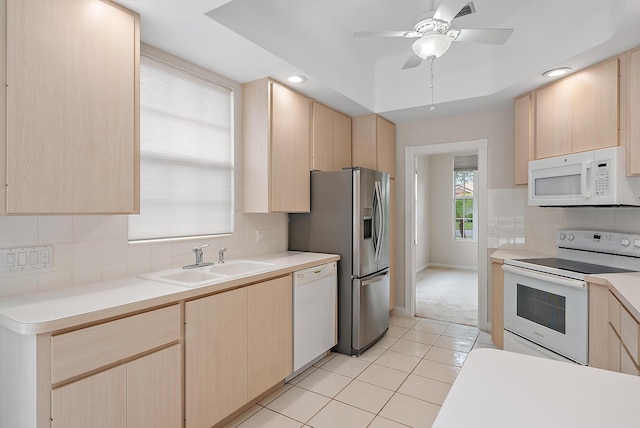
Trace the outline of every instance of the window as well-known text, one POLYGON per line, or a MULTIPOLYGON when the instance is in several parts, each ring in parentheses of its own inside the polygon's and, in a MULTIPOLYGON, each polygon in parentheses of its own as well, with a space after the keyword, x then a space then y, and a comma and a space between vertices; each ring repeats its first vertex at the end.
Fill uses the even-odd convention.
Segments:
POLYGON ((475 197, 474 186, 477 167, 477 155, 470 155, 468 156, 458 156, 454 157, 454 231, 453 237, 457 240, 476 240, 477 236, 475 219, 477 216, 477 205, 475 197))
POLYGON ((140 215, 129 216, 129 241, 135 241, 230 234, 233 230, 233 97, 232 90, 191 73, 142 55, 140 69, 140 215))

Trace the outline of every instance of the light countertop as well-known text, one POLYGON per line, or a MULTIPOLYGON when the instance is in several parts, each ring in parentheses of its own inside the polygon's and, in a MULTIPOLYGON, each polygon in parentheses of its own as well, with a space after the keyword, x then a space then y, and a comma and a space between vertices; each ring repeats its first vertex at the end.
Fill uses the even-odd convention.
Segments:
POLYGON ((640 272, 634 272, 632 273, 602 274, 596 275, 590 275, 586 277, 586 281, 609 286, 608 287, 624 305, 635 318, 636 320, 640 320, 640 272))
POLYGON ((24 294, 0 299, 0 325, 21 334, 35 334, 52 332, 144 310, 223 291, 280 276, 311 267, 339 260, 337 255, 302 252, 284 252, 250 258, 250 260, 273 263, 271 267, 258 273, 234 277, 222 282, 195 288, 188 288, 135 277, 130 277, 49 291, 24 294))
POLYGON ((528 250, 522 249, 505 249, 501 248, 493 252, 490 256, 492 260, 500 263, 506 260, 529 258, 555 257, 555 255, 536 252, 528 250))
POLYGON ((620 427, 636 427, 640 422, 640 377, 504 351, 492 349, 476 349, 469 354, 448 395, 434 423, 433 428, 455 428, 464 427, 489 428, 536 427, 554 428, 579 427, 583 428, 620 427))

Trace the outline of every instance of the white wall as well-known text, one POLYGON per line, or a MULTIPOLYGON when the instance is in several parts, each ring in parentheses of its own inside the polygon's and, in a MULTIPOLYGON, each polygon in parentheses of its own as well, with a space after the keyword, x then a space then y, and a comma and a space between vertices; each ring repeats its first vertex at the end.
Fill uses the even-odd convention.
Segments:
POLYGON ((98 281, 138 275, 146 272, 183 266, 195 262, 191 248, 207 243, 211 246, 204 250, 204 259, 217 261, 217 250, 225 246, 228 250, 225 256, 230 259, 284 251, 287 247, 287 226, 285 214, 242 214, 242 203, 241 127, 242 95, 240 84, 183 62, 176 58, 148 46, 143 46, 143 52, 170 59, 210 76, 234 88, 235 143, 234 154, 235 163, 234 174, 235 196, 234 235, 207 239, 129 245, 127 238, 128 228, 126 215, 84 216, 0 216, 0 248, 23 247, 38 245, 53 245, 53 266, 47 269, 24 273, 0 273, 0 297, 30 292, 83 284, 98 281), (265 230, 266 239, 260 243, 256 243, 257 230, 265 230))
POLYGON ((430 235, 430 216, 429 212, 430 190, 429 165, 429 156, 419 156, 417 160, 417 174, 416 229, 416 234, 417 238, 416 249, 416 272, 428 267, 430 259, 429 247, 430 235))
POLYGON ((431 191, 429 204, 430 218, 430 237, 429 241, 430 249, 430 264, 451 267, 478 268, 478 250, 477 241, 453 240, 453 200, 454 196, 453 189, 453 154, 442 154, 429 156, 430 170, 429 179, 431 191))

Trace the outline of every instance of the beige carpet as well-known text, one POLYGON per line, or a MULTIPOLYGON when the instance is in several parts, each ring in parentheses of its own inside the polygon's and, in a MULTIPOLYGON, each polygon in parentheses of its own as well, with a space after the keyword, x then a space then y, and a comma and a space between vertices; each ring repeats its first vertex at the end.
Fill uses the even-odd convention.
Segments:
POLYGON ((478 311, 477 304, 478 300, 477 271, 472 271, 435 267, 430 267, 416 274, 416 316, 474 326, 478 326, 478 311))

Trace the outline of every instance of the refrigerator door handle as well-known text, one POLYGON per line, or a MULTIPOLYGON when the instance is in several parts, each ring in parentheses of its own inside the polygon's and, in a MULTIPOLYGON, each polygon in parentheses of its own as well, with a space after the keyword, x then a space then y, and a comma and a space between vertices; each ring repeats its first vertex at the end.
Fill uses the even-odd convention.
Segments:
POLYGON ((385 280, 385 279, 388 275, 388 271, 386 270, 366 280, 362 280, 361 283, 361 287, 365 287, 379 282, 385 280))
POLYGON ((375 201, 377 205, 376 215, 378 222, 378 228, 375 259, 379 261, 383 241, 384 231, 384 212, 382 202, 382 195, 381 184, 378 180, 375 183, 375 195, 376 193, 375 201))

